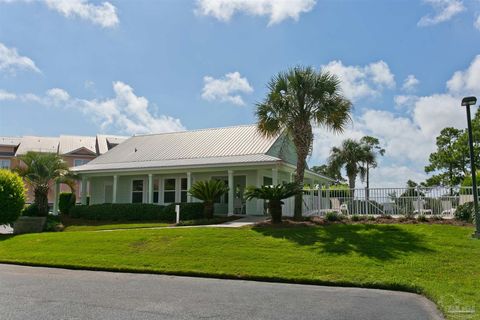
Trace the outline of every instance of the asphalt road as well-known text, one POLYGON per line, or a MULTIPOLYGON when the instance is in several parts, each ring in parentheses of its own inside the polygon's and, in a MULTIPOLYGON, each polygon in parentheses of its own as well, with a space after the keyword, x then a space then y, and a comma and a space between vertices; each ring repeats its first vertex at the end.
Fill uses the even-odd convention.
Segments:
POLYGON ((410 319, 414 320, 429 319, 442 319, 435 306, 428 300, 420 296, 407 293, 355 288, 340 288, 305 285, 268 283, 249 281, 227 280, 139 274, 115 273, 29 267, 9 265, 0 265, 0 319, 10 320, 21 319, 100 319, 104 320, 137 319, 312 319, 390 319, 410 319))

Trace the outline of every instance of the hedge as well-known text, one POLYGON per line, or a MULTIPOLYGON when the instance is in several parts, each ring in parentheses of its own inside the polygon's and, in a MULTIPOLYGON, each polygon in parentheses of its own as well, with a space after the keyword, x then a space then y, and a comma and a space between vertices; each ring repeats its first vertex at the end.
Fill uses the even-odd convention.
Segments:
POLYGON ((76 196, 74 193, 68 192, 61 192, 59 196, 59 205, 58 203, 60 213, 68 215, 70 210, 74 205, 75 207, 76 200, 76 196))
MULTIPOLYGON (((106 204, 84 205, 79 205, 75 206, 70 209, 70 216, 73 218, 78 218, 90 220, 130 221, 141 221, 150 220, 169 221, 174 222, 176 217, 175 208, 175 204, 168 205, 167 207, 154 204, 144 204, 137 203, 133 204, 106 204)), ((203 203, 181 203, 181 220, 189 220, 203 217, 203 203)))
POLYGON ((22 178, 17 174, 8 170, 0 169, 0 225, 11 224, 17 220, 21 213, 25 204, 25 187, 22 178))

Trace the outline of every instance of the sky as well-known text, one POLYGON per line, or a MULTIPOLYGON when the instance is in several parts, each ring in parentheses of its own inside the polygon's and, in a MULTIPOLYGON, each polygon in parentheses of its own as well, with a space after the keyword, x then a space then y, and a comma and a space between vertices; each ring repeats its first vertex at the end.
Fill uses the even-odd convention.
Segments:
POLYGON ((342 134, 335 134, 323 128, 316 128, 313 150, 309 160, 310 165, 324 164, 331 148, 346 138, 358 139, 365 135, 377 136, 387 151, 371 174, 372 187, 403 187, 408 179, 422 181, 428 176, 423 172, 430 153, 435 150, 435 138, 445 126, 466 128, 465 111, 459 106, 462 97, 471 94, 480 96, 480 0, 233 0, 163 1, 26 0, 0 0, 0 136, 39 135, 43 136, 111 134, 128 135, 247 124, 255 122, 255 104, 265 99, 267 82, 277 73, 299 64, 333 72, 342 80, 342 92, 353 102, 352 122, 342 134))

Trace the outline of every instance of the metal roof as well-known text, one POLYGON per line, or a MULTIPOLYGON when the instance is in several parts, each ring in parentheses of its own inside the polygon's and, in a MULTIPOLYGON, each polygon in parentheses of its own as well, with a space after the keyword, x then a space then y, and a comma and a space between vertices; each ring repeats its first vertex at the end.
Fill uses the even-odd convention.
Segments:
POLYGON ((28 136, 24 136, 22 139, 20 144, 16 152, 16 156, 25 154, 29 151, 46 152, 53 153, 57 153, 58 149, 59 141, 60 139, 57 137, 46 137, 28 136))
POLYGON ((136 136, 132 137, 114 148, 83 166, 76 167, 75 171, 81 171, 138 168, 153 168, 167 166, 177 166, 243 163, 251 163, 280 161, 280 159, 266 154, 278 137, 266 137, 258 132, 256 125, 239 126, 157 134, 136 136))
POLYGON ((73 136, 61 135, 59 141, 59 146, 58 153, 61 155, 68 154, 78 150, 84 148, 96 155, 96 138, 91 136, 73 136))
POLYGON ((98 151, 100 155, 105 153, 110 149, 109 145, 117 145, 123 142, 129 138, 124 136, 103 135, 97 135, 98 151))
POLYGON ((3 146, 13 146, 15 147, 19 145, 20 143, 22 138, 20 137, 0 137, 0 145, 3 146))

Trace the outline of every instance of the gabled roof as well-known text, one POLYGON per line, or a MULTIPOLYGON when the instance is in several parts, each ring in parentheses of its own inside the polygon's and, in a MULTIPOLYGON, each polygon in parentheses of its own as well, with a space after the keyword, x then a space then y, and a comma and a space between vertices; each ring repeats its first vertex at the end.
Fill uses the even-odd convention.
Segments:
POLYGON ((0 137, 0 146, 10 146, 15 147, 19 145, 22 139, 21 137, 0 137))
POLYGON ((149 168, 184 166, 203 166, 223 164, 271 162, 281 161, 281 159, 267 153, 279 136, 266 137, 258 132, 256 125, 238 126, 158 134, 135 136, 130 138, 114 148, 83 166, 75 167, 76 172, 120 169, 149 168))
POLYGON ((24 136, 21 141, 20 145, 16 152, 16 156, 25 154, 29 151, 57 153, 58 149, 59 141, 60 139, 57 137, 46 137, 28 136, 24 136))
POLYGON ((113 147, 123 142, 129 138, 127 137, 123 136, 103 135, 99 135, 101 134, 97 135, 98 150, 98 154, 100 154, 100 155, 105 153, 113 147))
POLYGON ((96 138, 89 136, 73 136, 61 135, 59 141, 59 145, 58 154, 63 155, 73 153, 76 151, 79 151, 83 149, 95 155, 96 155, 96 138))

